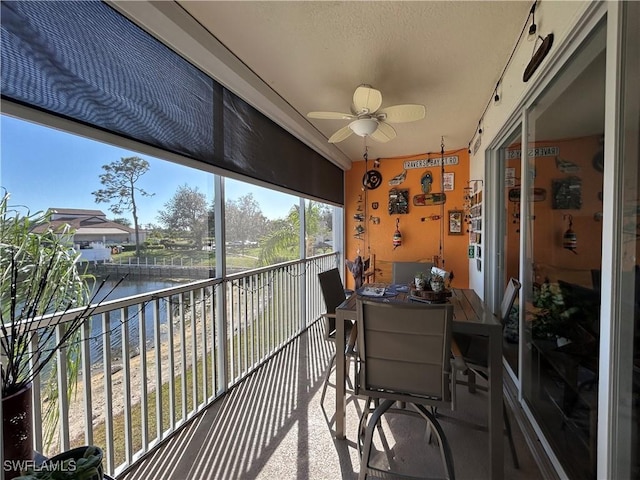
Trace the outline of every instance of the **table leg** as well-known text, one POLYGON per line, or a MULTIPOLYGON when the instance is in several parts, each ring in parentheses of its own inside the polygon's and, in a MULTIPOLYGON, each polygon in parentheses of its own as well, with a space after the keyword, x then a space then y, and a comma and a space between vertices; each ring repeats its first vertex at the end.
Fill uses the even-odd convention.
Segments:
POLYGON ((345 321, 343 312, 336 310, 336 336, 335 340, 336 356, 336 439, 345 439, 345 418, 346 408, 345 399, 346 395, 345 380, 345 368, 346 364, 345 359, 345 321))
POLYGON ((502 356, 502 332, 500 328, 493 328, 490 334, 489 343, 489 356, 488 360, 489 370, 489 421, 490 443, 490 463, 491 480, 497 480, 504 479, 504 459, 503 436, 504 425, 503 414, 503 379, 502 356))

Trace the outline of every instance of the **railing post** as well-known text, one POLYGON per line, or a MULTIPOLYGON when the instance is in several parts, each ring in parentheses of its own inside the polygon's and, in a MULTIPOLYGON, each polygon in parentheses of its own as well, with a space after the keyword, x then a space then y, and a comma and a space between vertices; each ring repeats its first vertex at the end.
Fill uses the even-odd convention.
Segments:
POLYGON ((122 368, 123 373, 122 377, 123 385, 123 404, 125 444, 125 460, 127 464, 131 464, 133 453, 132 426, 131 403, 131 381, 130 360, 129 331, 128 316, 129 312, 128 307, 120 308, 121 334, 121 340, 122 368))
MULTIPOLYGON (((33 379, 32 394, 32 402, 33 410, 32 412, 33 418, 42 418, 41 395, 40 374, 33 379)), ((36 355, 33 355, 33 352, 37 351, 39 347, 39 336, 38 332, 35 332, 31 339, 30 352, 31 363, 30 367, 33 371, 39 367, 39 361, 36 355)), ((43 447, 42 426, 34 422, 34 447, 36 451, 42 452, 43 447)), ((0 418, 3 418, 0 411, 0 418)), ((0 454, 2 454, 2 449, 0 449, 0 454)), ((0 445, 4 444, 0 441, 0 445)), ((0 463, 0 467, 4 464, 0 463)), ((3 438, 0 435, 0 440, 3 438)))
POLYGON ((92 385, 91 362, 91 352, 90 345, 92 316, 83 325, 81 329, 81 340, 82 378, 84 385, 83 399, 84 403, 85 429, 85 443, 89 445, 93 444, 93 432, 92 413, 93 409, 92 402, 92 385))
MULTIPOLYGON (((67 348, 65 344, 56 351, 58 386, 58 401, 60 416, 59 420, 60 424, 60 445, 61 451, 68 450, 70 445, 69 424, 69 407, 67 395, 68 389, 67 362, 67 348)), ((59 343, 64 335, 65 326, 59 323, 56 327, 56 342, 59 343)))
POLYGON ((104 389, 105 407, 104 405, 105 427, 106 467, 108 472, 113 472, 115 463, 115 457, 113 437, 114 437, 113 426, 113 412, 111 372, 112 368, 111 345, 110 312, 104 312, 102 316, 103 348, 103 361, 104 389))

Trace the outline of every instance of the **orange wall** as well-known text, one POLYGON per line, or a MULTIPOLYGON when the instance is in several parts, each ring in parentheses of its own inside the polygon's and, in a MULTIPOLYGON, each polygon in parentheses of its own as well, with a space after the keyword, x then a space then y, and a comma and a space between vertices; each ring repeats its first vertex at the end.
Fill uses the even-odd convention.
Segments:
MULTIPOLYGON (((448 210, 463 210, 464 188, 468 186, 469 174, 469 157, 467 149, 445 152, 445 157, 455 155, 459 157, 458 165, 445 166, 445 172, 454 172, 454 190, 446 192, 447 200, 444 206, 413 206, 412 197, 421 193, 421 177, 429 169, 433 177, 432 192, 442 192, 441 166, 425 168, 409 169, 403 183, 394 187, 389 185, 389 180, 402 173, 404 161, 441 157, 441 153, 398 158, 381 159, 378 170, 382 176, 382 183, 377 189, 365 191, 362 184, 365 167, 365 161, 353 162, 353 168, 345 173, 345 229, 346 257, 352 261, 359 253, 364 259, 375 253, 376 265, 383 268, 383 275, 376 275, 376 281, 391 282, 389 266, 392 261, 431 261, 440 251, 441 225, 444 225, 443 248, 444 268, 454 273, 453 287, 468 288, 468 267, 467 248, 469 240, 466 223, 462 224, 463 235, 448 235, 448 210), (407 214, 393 215, 388 214, 389 191, 393 188, 409 189, 409 209, 407 214), (357 222, 353 217, 357 212, 359 195, 364 199, 366 193, 366 203, 362 203, 365 220, 362 224, 366 230, 361 240, 354 238, 357 222), (396 228, 396 219, 400 219, 399 228, 402 234, 402 246, 393 249, 393 235, 396 228), (432 215, 444 215, 441 220, 424 222, 420 219, 432 215), (379 224, 375 224, 369 219, 373 216, 379 218, 379 224), (378 202, 379 206, 377 210, 372 209, 373 202, 378 202)), ((353 277, 347 273, 345 279, 349 288, 353 288, 353 277)), ((371 158, 367 163, 369 170, 374 169, 371 158)))
MULTIPOLYGON (((598 212, 602 212, 603 204, 597 194, 603 190, 603 174, 594 169, 592 162, 594 156, 600 147, 600 135, 548 142, 536 142, 535 147, 557 146, 560 150, 559 157, 576 165, 580 170, 572 173, 564 173, 556 166, 556 158, 552 156, 535 158, 535 187, 546 189, 546 200, 532 203, 534 219, 532 224, 534 256, 533 261, 541 276, 536 281, 543 281, 548 266, 561 270, 581 270, 600 269, 602 242, 602 221, 593 216, 598 212), (552 181, 574 176, 579 177, 582 182, 582 205, 580 209, 552 209, 552 181), (569 225, 569 220, 564 215, 571 215, 573 219, 573 230, 577 236, 577 246, 576 253, 563 248, 563 236, 569 225)), ((520 205, 508 201, 507 244, 507 275, 517 275, 518 269, 519 235, 520 221, 513 222, 513 213, 520 205)), ((517 178, 520 178, 520 158, 508 161, 508 166, 515 168, 517 178)), ((585 281, 590 284, 590 278, 585 276, 585 281)), ((520 149, 520 145, 514 145, 513 148, 520 149)))

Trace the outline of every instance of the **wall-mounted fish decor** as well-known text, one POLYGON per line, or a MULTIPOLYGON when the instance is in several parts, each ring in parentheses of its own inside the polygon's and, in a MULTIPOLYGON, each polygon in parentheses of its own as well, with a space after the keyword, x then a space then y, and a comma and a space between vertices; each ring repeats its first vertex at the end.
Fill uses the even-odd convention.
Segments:
POLYGON ((395 176, 388 182, 390 186, 395 186, 399 185, 404 182, 406 178, 407 172, 408 171, 404 170, 399 174, 395 176))
POLYGON ((557 169, 563 173, 577 173, 580 171, 580 167, 576 164, 567 160, 561 159, 560 157, 556 157, 555 160, 557 169))

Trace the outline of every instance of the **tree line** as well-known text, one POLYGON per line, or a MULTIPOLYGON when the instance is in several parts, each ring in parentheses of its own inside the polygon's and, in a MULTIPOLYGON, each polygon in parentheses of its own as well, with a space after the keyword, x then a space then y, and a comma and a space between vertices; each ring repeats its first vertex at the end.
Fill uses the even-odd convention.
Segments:
MULTIPOLYGON (((234 200, 226 200, 225 205, 225 227, 226 241, 244 251, 248 245, 256 243, 260 249, 260 264, 267 265, 300 257, 299 246, 300 214, 298 205, 293 205, 286 218, 270 220, 263 213, 251 192, 234 200)), ((192 247, 199 250, 215 242, 215 201, 208 202, 206 195, 197 188, 185 184, 178 187, 175 193, 164 205, 164 209, 158 212, 157 217, 160 227, 152 226, 152 236, 159 240, 177 240, 186 241, 192 247)), ((110 203, 109 210, 119 216, 111 220, 131 227, 130 219, 120 216, 130 211, 135 232, 136 256, 140 255, 138 205, 142 198, 155 195, 137 186, 140 178, 151 169, 149 162, 138 157, 126 157, 102 166, 103 172, 99 177, 102 188, 93 192, 96 203, 110 203)), ((332 227, 332 212, 328 206, 308 201, 305 214, 306 222, 306 246, 313 251, 318 239, 329 234, 332 227)))

